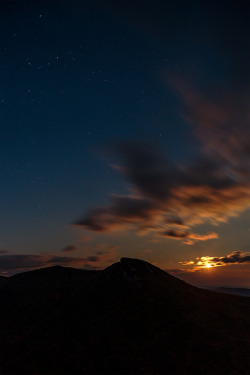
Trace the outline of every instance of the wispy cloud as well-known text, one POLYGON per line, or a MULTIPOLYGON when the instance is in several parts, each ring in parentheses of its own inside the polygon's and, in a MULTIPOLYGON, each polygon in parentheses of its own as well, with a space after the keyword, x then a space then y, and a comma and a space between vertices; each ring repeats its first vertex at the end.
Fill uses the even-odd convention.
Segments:
POLYGON ((185 108, 183 115, 193 127, 195 137, 202 143, 204 153, 228 170, 234 175, 242 178, 246 177, 249 183, 250 137, 250 128, 249 124, 250 120, 250 107, 249 98, 245 91, 239 87, 237 91, 232 87, 227 87, 225 93, 225 86, 223 91, 215 86, 214 91, 206 95, 200 90, 187 83, 185 80, 176 77, 171 79, 172 84, 181 97, 183 101, 185 108))
POLYGON ((214 232, 210 232, 206 234, 202 234, 194 233, 186 231, 180 231, 173 229, 161 233, 161 236, 176 239, 181 239, 186 244, 192 245, 195 241, 206 241, 210 239, 213 239, 218 238, 218 234, 214 232))
POLYGON ((193 129, 193 137, 201 143, 200 155, 194 160, 186 161, 181 165, 168 160, 161 155, 156 147, 148 143, 124 142, 111 147, 113 151, 120 161, 120 165, 115 167, 127 180, 128 188, 128 195, 111 195, 109 205, 94 208, 75 221, 75 225, 81 226, 95 232, 105 232, 113 230, 123 230, 133 228, 138 234, 142 234, 151 232, 156 235, 180 240, 187 244, 218 238, 217 233, 193 233, 193 227, 205 223, 217 225, 239 215, 250 207, 250 105, 249 100, 244 89, 240 87, 237 93, 230 87, 223 91, 216 87, 207 94, 192 86, 179 78, 175 77, 167 80, 180 96, 183 106, 183 116, 193 129))
POLYGON ((62 249, 63 252, 72 252, 77 250, 77 247, 74 245, 69 245, 62 249))
POLYGON ((150 232, 181 240, 187 243, 202 240, 206 240, 219 237, 216 233, 200 234, 194 233, 190 230, 193 226, 204 223, 217 224, 225 222, 231 217, 237 216, 242 212, 250 207, 250 181, 246 178, 237 178, 220 164, 204 156, 191 163, 180 166, 174 164, 165 159, 154 149, 152 145, 139 143, 128 143, 120 146, 118 152, 122 160, 122 166, 120 170, 128 180, 130 193, 126 195, 112 195, 109 205, 92 209, 80 219, 76 220, 74 224, 96 232, 103 232, 133 228, 140 234, 150 232), (180 231, 176 228, 185 229, 180 231))
POLYGON ((0 272, 7 272, 10 274, 21 272, 43 267, 47 267, 55 265, 60 265, 69 266, 80 267, 84 266, 87 262, 86 258, 72 257, 59 256, 51 255, 19 254, 13 254, 9 255, 2 255, 1 258, 0 272))
POLYGON ((229 264, 235 264, 235 263, 239 264, 246 263, 250 263, 250 254, 248 253, 243 252, 239 251, 235 251, 225 257, 214 257, 212 260, 212 261, 222 265, 229 264))

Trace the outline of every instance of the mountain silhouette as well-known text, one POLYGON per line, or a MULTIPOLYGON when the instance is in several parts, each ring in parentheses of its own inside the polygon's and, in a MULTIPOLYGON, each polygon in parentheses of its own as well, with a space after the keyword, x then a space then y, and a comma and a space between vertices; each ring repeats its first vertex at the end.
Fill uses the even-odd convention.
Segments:
POLYGON ((1 299, 1 374, 35 374, 42 375, 69 374, 214 374, 250 374, 250 299, 196 288, 174 277, 147 262, 137 259, 123 258, 118 262, 101 271, 81 270, 58 266, 31 271, 1 279, 0 289, 1 299))

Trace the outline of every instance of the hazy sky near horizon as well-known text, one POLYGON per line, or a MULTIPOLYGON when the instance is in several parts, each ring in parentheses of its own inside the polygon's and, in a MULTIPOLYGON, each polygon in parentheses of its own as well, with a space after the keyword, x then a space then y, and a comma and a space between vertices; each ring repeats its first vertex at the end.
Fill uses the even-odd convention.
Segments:
POLYGON ((19 1, 3 0, 1 4, 1 187, 1 226, 0 271, 4 275, 49 265, 60 264, 83 268, 103 268, 123 256, 142 258, 195 284, 241 286, 250 287, 250 73, 250 46, 249 3, 238 1, 166 1, 19 1))

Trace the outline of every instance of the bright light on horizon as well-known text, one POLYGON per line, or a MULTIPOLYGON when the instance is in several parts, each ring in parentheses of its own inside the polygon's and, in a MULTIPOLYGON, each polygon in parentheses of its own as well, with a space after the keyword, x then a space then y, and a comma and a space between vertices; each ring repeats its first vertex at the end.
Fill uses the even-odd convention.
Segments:
POLYGON ((205 268, 211 268, 212 267, 210 263, 207 263, 205 266, 205 268))

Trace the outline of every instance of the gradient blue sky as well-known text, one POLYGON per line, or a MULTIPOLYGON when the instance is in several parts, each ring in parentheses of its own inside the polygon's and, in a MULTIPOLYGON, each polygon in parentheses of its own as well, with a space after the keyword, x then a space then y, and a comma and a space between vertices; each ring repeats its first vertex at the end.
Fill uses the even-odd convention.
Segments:
POLYGON ((249 2, 208 2, 96 1, 1 1, 1 182, 1 273, 8 274, 52 264, 70 265, 83 268, 104 267, 122 256, 137 257, 147 260, 196 284, 210 284, 250 287, 249 271, 250 231, 250 183, 249 66, 249 2), (203 270, 197 263, 204 256, 220 258, 219 264, 203 270), (187 266, 180 262, 194 261, 187 266))

